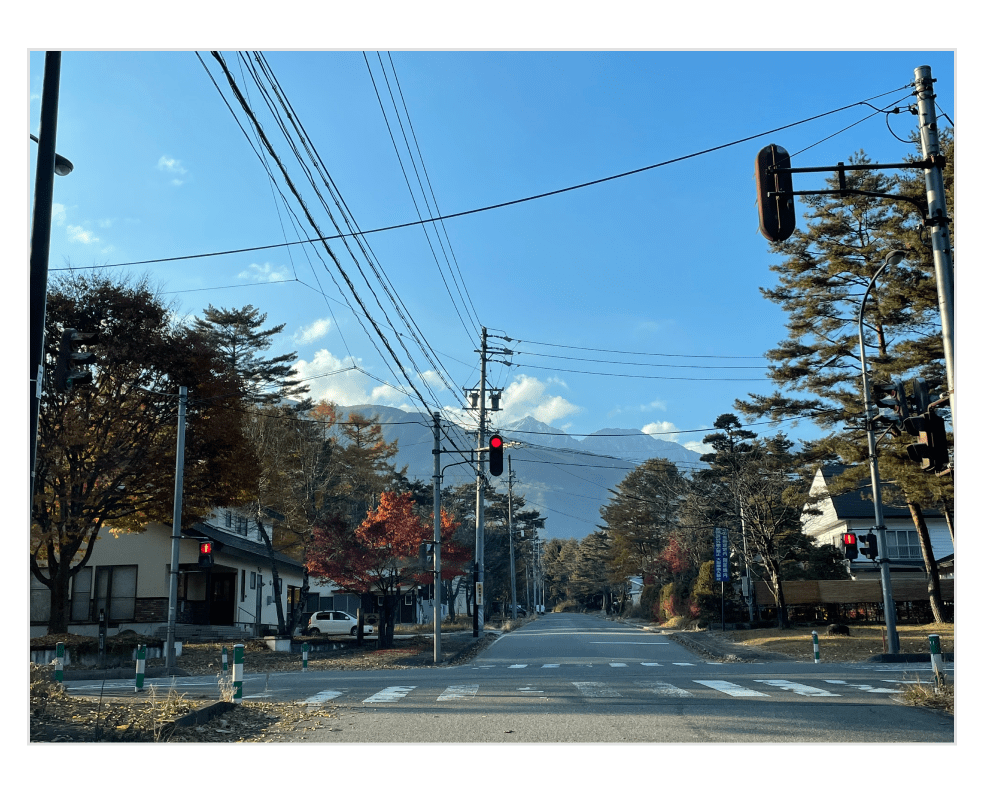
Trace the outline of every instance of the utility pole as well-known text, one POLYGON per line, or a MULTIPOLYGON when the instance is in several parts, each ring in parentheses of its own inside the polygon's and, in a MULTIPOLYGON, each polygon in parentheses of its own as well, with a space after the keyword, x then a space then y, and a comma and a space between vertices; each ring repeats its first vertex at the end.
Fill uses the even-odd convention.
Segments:
POLYGON ((482 331, 480 357, 479 415, 477 445, 476 506, 476 523, 474 577, 475 585, 474 591, 475 606, 473 612, 473 637, 484 637, 484 466, 486 369, 487 353, 487 329, 483 326, 482 331))
POLYGON ((936 279, 941 317, 942 331, 952 423, 955 431, 954 284, 952 252, 943 175, 944 160, 940 155, 940 149, 933 86, 934 81, 929 65, 915 68, 915 82, 918 101, 918 116, 923 159, 933 165, 924 168, 928 208, 928 222, 930 226, 936 279))
POLYGON ((513 522, 512 497, 513 475, 511 467, 511 456, 507 456, 508 470, 508 523, 510 572, 511 594, 511 611, 513 620, 517 620, 515 561, 513 539, 513 522))
POLYGON ((166 647, 166 667, 169 673, 175 666, 175 641, 177 606, 178 574, 180 563, 180 549, 183 479, 185 428, 188 387, 182 386, 179 390, 179 403, 175 477, 174 500, 172 519, 171 558, 168 609, 168 617, 166 647))
POLYGON ((441 422, 439 412, 433 412, 434 426, 434 464, 433 487, 434 519, 434 547, 433 551, 434 559, 434 647, 433 651, 435 664, 442 662, 441 639, 442 606, 441 593, 441 560, 440 556, 441 534, 441 474, 440 463, 441 449, 440 432, 441 422))
POLYGON ((53 193, 56 159, 56 137, 61 55, 61 51, 45 52, 45 65, 42 90, 40 124, 38 134, 38 145, 29 265, 30 271, 30 309, 31 313, 29 379, 31 415, 30 423, 31 467, 29 505, 29 525, 33 514, 38 429, 44 370, 44 352, 46 301, 53 193))

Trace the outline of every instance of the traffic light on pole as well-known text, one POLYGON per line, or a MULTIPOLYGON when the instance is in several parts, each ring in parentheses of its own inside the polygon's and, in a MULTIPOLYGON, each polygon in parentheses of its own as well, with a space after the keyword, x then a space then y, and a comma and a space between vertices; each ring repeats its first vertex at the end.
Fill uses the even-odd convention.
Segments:
POLYGON ((793 193, 792 176, 789 172, 776 172, 774 168, 790 168, 790 158, 788 152, 783 148, 771 143, 757 154, 755 171, 757 190, 757 199, 761 234, 772 243, 787 240, 795 230, 796 218, 793 193))
POLYGON ((849 560, 856 560, 858 556, 858 539, 856 533, 848 532, 842 535, 842 540, 845 551, 845 557, 849 560))
POLYGON ((199 568, 209 568, 213 566, 213 544, 209 541, 202 541, 199 546, 199 558, 198 562, 199 568))
POLYGON ((918 437, 918 442, 908 445, 907 452, 910 459, 920 464, 922 470, 927 473, 938 472, 943 472, 949 467, 949 456, 944 419, 931 410, 925 414, 907 418, 903 426, 907 433, 918 437))
POLYGON ((78 347, 93 344, 98 338, 98 332, 80 332, 74 329, 65 329, 62 334, 55 374, 55 386, 58 392, 66 392, 75 386, 91 384, 93 379, 91 372, 87 369, 75 369, 78 367, 95 363, 97 359, 94 353, 76 351, 78 347))
POLYGON ((873 421, 888 425, 893 436, 898 436, 900 430, 909 418, 908 404, 904 386, 900 380, 890 384, 871 386, 872 400, 879 411, 873 421))
POLYGON ((877 558, 878 552, 877 536, 875 532, 870 532, 861 538, 867 546, 861 548, 860 553, 873 561, 877 558))
POLYGON ((491 436, 489 440, 489 471, 492 476, 500 476, 503 471, 503 455, 504 441, 502 437, 496 434, 491 436))

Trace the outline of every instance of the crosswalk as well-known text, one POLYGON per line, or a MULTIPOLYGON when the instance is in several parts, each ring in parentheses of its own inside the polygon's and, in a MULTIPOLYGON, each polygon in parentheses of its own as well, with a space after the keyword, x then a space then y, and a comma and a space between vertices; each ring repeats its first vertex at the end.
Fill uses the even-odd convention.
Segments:
POLYGON ((841 679, 818 679, 807 682, 772 678, 744 680, 740 683, 722 679, 696 679, 674 683, 659 680, 623 682, 575 681, 521 686, 481 685, 475 683, 453 684, 443 688, 421 687, 416 685, 392 686, 372 692, 359 692, 358 688, 323 690, 299 702, 313 708, 330 702, 359 703, 372 706, 407 702, 465 702, 486 697, 498 700, 510 695, 519 698, 535 697, 541 700, 580 698, 585 699, 691 699, 696 698, 775 699, 834 699, 862 695, 889 695, 901 692, 901 680, 881 680, 865 682, 851 682, 841 679))

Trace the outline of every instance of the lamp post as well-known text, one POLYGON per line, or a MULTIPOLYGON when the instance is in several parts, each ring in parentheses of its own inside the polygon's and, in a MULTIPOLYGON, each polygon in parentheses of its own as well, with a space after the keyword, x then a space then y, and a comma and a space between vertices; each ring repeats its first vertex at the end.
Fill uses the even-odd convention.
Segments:
POLYGON ((41 104, 39 137, 30 136, 38 145, 30 256, 30 346, 29 379, 31 416, 29 522, 33 507, 39 415, 44 369, 44 347, 47 281, 54 176, 69 174, 73 167, 70 161, 56 154, 55 147, 61 52, 46 52, 41 104))
POLYGON ((873 421, 874 413, 872 409, 867 369, 863 328, 863 316, 867 300, 877 279, 888 265, 897 265, 906 258, 908 252, 901 250, 892 250, 886 257, 883 263, 871 278, 861 303, 858 316, 858 330, 861 366, 863 397, 865 412, 865 425, 867 434, 871 483, 876 526, 874 529, 881 554, 877 561, 880 571, 888 645, 888 653, 899 654, 899 641, 896 628, 896 616, 891 584, 890 563, 883 514, 873 421))

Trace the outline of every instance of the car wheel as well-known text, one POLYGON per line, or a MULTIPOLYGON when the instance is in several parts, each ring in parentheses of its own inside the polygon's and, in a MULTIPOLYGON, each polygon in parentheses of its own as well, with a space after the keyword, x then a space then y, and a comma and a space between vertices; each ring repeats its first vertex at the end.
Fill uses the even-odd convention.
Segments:
POLYGON ((357 635, 358 626, 353 626, 350 631, 350 635, 355 636, 357 635))
POLYGON ((310 635, 318 635, 320 634, 320 630, 315 627, 311 627, 308 631, 310 635))

